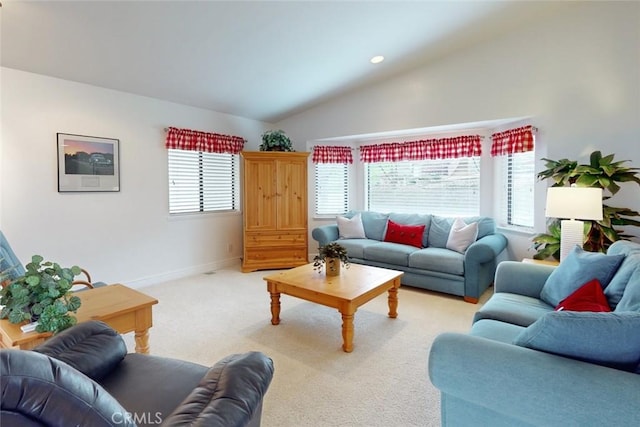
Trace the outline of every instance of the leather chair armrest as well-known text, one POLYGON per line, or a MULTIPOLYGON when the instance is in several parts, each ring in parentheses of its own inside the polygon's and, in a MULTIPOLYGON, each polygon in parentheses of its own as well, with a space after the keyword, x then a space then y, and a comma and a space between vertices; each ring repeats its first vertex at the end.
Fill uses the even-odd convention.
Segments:
POLYGON ((183 425, 204 425, 213 427, 244 426, 250 422, 261 408, 263 398, 272 379, 274 371, 272 360, 261 352, 249 352, 242 354, 230 355, 215 364, 206 374, 195 389, 185 399, 163 422, 162 426, 183 425))
POLYGON ((96 381, 100 380, 112 371, 123 359, 128 351, 122 338, 118 333, 105 323, 100 321, 89 321, 78 324, 55 335, 43 344, 33 350, 64 362, 96 381))
POLYGON ((125 408, 99 385, 86 376, 61 361, 33 351, 2 349, 0 353, 0 396, 0 425, 20 425, 29 426, 36 425, 112 427, 116 425, 124 427, 136 427, 128 416, 125 408))

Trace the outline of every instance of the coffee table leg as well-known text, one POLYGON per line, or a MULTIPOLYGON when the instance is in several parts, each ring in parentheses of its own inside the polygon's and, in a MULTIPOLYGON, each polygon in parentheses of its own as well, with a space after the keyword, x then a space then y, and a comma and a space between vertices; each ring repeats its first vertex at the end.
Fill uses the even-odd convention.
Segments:
POLYGON ((395 279, 393 287, 389 289, 388 294, 389 317, 396 318, 397 316, 398 299, 397 295, 398 291, 398 287, 400 286, 399 279, 395 279))
POLYGON ((271 309, 272 317, 271 321, 272 325, 277 325, 281 322, 279 316, 281 307, 280 302, 280 293, 276 292, 270 292, 271 300, 271 309))
POLYGON ((354 313, 341 313, 343 322, 342 327, 343 345, 342 347, 344 352, 348 352, 349 353, 353 351, 354 324, 353 322, 354 318, 354 313))
POLYGON ((149 337, 148 328, 144 329, 138 330, 135 331, 135 344, 136 342, 135 349, 136 353, 145 354, 149 354, 149 337))

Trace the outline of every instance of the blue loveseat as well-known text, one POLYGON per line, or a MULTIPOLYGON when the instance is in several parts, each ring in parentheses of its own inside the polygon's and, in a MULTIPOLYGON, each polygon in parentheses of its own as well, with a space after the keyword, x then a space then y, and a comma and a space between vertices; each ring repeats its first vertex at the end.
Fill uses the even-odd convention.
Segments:
MULTIPOLYGON (((560 273, 560 267, 506 261, 499 265, 496 273, 494 294, 476 314, 469 334, 445 333, 435 338, 429 357, 429 378, 441 392, 441 413, 443 426, 631 426, 640 426, 640 410, 637 405, 640 391, 640 244, 627 241, 617 241, 608 249, 607 256, 622 257, 621 264, 612 269, 603 293, 612 311, 608 313, 572 311, 557 311, 549 302, 548 288, 553 272, 560 273)), ((579 270, 573 269, 572 274, 579 275, 590 267, 583 264, 579 270)), ((556 273, 555 277, 570 283, 570 278, 556 273)), ((595 274, 603 274, 605 268, 598 268, 595 274)))
POLYGON ((492 284, 496 267, 501 257, 505 256, 507 241, 505 236, 496 232, 495 220, 488 217, 473 217, 463 218, 466 223, 478 222, 478 231, 476 239, 462 254, 446 248, 448 236, 455 218, 426 214, 381 213, 370 211, 351 211, 344 216, 350 219, 357 214, 361 215, 365 238, 340 238, 338 224, 323 225, 313 229, 312 236, 320 246, 336 241, 346 248, 351 262, 403 271, 402 284, 415 287, 462 296, 466 302, 477 303, 480 296, 492 284), (400 224, 425 225, 421 248, 404 244, 383 241, 389 220, 400 224))

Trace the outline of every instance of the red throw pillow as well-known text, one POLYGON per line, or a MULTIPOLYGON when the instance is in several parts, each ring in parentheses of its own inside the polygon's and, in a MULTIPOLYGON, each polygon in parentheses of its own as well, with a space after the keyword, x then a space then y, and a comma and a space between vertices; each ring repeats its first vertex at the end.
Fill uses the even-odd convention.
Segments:
POLYGON ((598 279, 593 279, 580 287, 556 306, 555 310, 580 311, 603 312, 610 312, 611 310, 607 300, 604 294, 600 283, 598 279))
POLYGON ((387 226, 387 230, 384 239, 385 242, 391 242, 404 244, 422 248, 422 240, 425 228, 425 225, 405 225, 396 223, 388 219, 387 226))

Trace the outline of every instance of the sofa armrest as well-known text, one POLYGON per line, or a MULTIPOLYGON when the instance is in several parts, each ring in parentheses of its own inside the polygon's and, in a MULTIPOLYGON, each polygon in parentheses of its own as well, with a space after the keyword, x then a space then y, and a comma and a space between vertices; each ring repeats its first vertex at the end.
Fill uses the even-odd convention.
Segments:
POLYGON ((617 370, 475 336, 451 333, 444 333, 435 338, 429 357, 429 376, 432 382, 443 394, 496 412, 512 419, 521 420, 527 425, 593 425, 606 420, 607 425, 640 425, 640 411, 635 410, 640 389, 640 375, 617 370))
POLYGON ((489 235, 485 236, 470 245, 465 253, 465 263, 469 262, 480 263, 478 264, 494 261, 498 256, 506 247, 508 242, 505 236, 499 233, 489 235))
POLYGON ((228 356, 215 364, 206 374, 195 389, 185 399, 163 422, 162 426, 185 425, 196 425, 221 427, 232 426, 246 426, 256 417, 260 417, 263 398, 272 379, 274 371, 272 360, 261 352, 249 352, 244 354, 237 354, 228 356))
POLYGON ((466 301, 476 303, 481 295, 490 285, 494 279, 495 271, 498 260, 498 256, 503 252, 507 245, 507 240, 505 236, 499 233, 496 233, 482 237, 468 247, 464 255, 465 286, 464 297, 466 301))
POLYGON ((496 271, 494 287, 495 292, 502 292, 518 294, 535 298, 539 298, 542 289, 547 279, 555 267, 541 264, 532 264, 514 261, 503 261, 498 266, 496 271))
POLYGON ((330 224, 326 225, 317 227, 312 230, 312 236, 318 243, 320 247, 339 239, 339 232, 337 224, 330 224))

